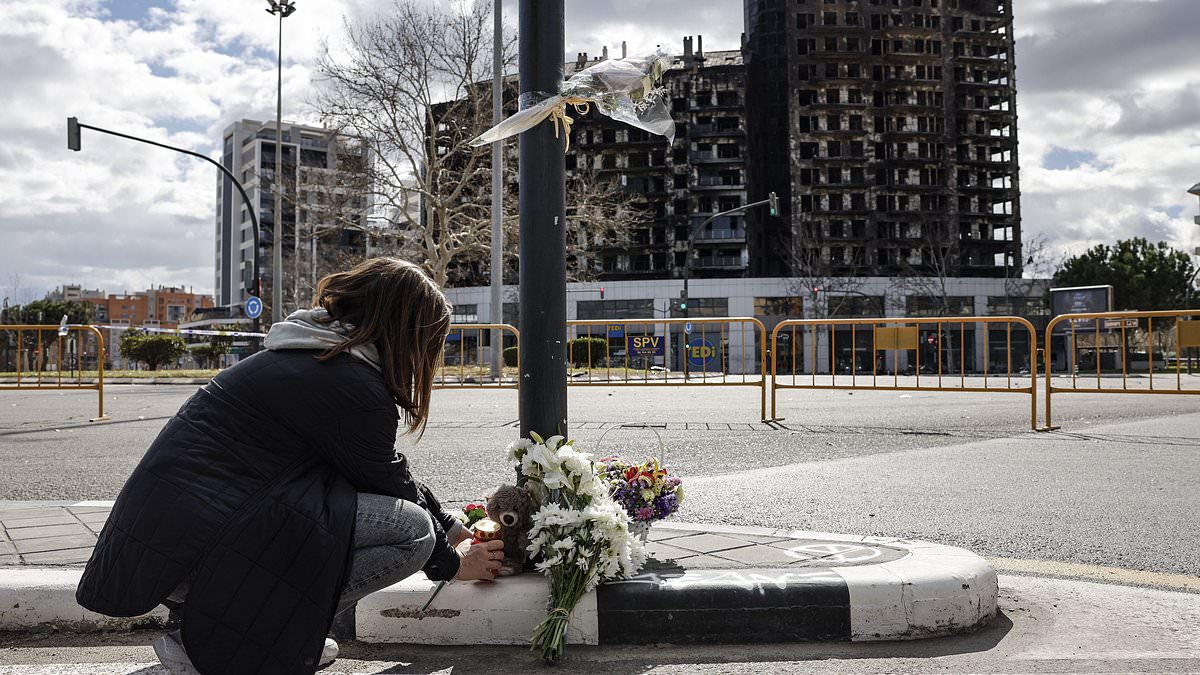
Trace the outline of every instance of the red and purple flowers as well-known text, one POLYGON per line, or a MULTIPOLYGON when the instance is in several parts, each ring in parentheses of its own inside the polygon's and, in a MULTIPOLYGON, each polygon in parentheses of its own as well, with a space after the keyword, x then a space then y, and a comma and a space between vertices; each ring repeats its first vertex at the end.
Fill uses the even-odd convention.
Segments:
POLYGON ((597 462, 597 471, 600 477, 609 487, 611 496, 627 513, 632 521, 646 523, 664 519, 676 512, 679 508, 684 495, 682 480, 664 469, 656 458, 649 458, 644 463, 634 464, 620 457, 609 457, 597 462))

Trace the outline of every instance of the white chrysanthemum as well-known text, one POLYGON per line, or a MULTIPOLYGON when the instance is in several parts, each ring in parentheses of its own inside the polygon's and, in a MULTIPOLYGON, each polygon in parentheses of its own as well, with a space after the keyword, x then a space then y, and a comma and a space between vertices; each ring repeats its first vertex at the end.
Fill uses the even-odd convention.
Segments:
POLYGON ((520 463, 521 459, 526 451, 533 445, 532 441, 528 439, 523 438, 515 441, 508 446, 506 453, 507 460, 511 463, 515 464, 520 463))

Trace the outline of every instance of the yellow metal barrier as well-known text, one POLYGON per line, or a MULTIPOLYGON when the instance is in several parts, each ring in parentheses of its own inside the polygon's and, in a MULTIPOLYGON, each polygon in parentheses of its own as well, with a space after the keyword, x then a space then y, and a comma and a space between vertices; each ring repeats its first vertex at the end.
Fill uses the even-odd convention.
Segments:
MULTIPOLYGON (((434 388, 486 388, 519 389, 519 358, 520 334, 516 328, 507 324, 452 324, 449 329, 440 367, 434 381, 434 388), (507 367, 512 375, 506 375, 502 359, 499 377, 492 378, 490 359, 485 359, 484 334, 498 331, 500 344, 491 344, 492 349, 504 349, 506 338, 511 337, 512 345, 517 347, 518 361, 515 367, 507 367)), ((497 337, 493 334, 493 343, 497 337)))
POLYGON ((771 332, 771 416, 777 420, 778 389, 809 389, 1002 392, 1030 394, 1031 400, 1031 429, 1037 429, 1037 393, 1036 331, 1031 323, 1022 317, 1001 316, 997 317, 967 317, 812 319, 784 320, 771 332), (992 325, 1002 324, 1001 345, 992 343, 992 325), (1028 387, 1013 383, 1014 377, 1030 377, 1028 387), (1018 342, 1014 347, 1013 336, 1014 326, 1018 332, 1018 342), (982 340, 974 333, 982 326, 982 340))
POLYGON ((98 415, 89 421, 110 419, 104 412, 104 364, 105 352, 103 335, 96 327, 88 325, 0 325, 0 335, 4 336, 0 348, 3 360, 0 364, 0 370, 6 379, 15 375, 15 382, 0 382, 0 391, 43 390, 96 390, 98 395, 98 415), (95 336, 96 382, 84 382, 80 360, 85 351, 85 336, 95 336), (78 333, 72 358, 66 364, 73 374, 74 382, 70 377, 64 382, 63 345, 65 337, 69 346, 71 332, 78 333), (54 351, 54 370, 47 370, 46 351, 54 351), (15 350, 9 339, 14 332, 16 339, 15 350), (55 339, 51 342, 43 339, 48 333, 55 339))
POLYGON ((1192 376, 1192 353, 1185 357, 1183 350, 1195 350, 1200 344, 1200 310, 1167 310, 1163 311, 1131 311, 1058 315, 1047 326, 1045 337, 1046 370, 1045 375, 1046 404, 1044 430, 1057 429, 1051 421, 1052 393, 1183 394, 1200 395, 1200 375, 1194 380, 1183 379, 1183 360, 1188 360, 1187 375, 1192 376), (1071 387, 1055 387, 1051 381, 1058 354, 1063 356, 1063 369, 1070 375, 1071 387), (1156 319, 1158 324, 1157 356, 1163 361, 1162 375, 1155 380, 1156 345, 1156 319), (1113 352, 1107 378, 1104 373, 1104 352, 1113 352), (1094 376, 1095 386, 1079 386, 1079 380, 1091 381, 1094 376), (1173 378, 1167 353, 1174 352, 1173 378), (1062 333, 1055 335, 1056 326, 1068 322, 1062 333), (1131 354, 1131 347, 1140 347, 1146 351, 1131 354), (1164 380, 1169 383, 1174 379, 1174 386, 1160 386, 1164 380), (1055 350, 1055 342, 1061 342, 1061 350, 1055 350), (1117 366, 1119 361, 1120 372, 1118 388, 1117 366), (1145 368, 1136 367, 1144 360, 1145 368), (1113 386, 1103 386, 1107 379, 1113 386))
POLYGON ((695 318, 592 320, 568 321, 568 339, 597 338, 569 345, 568 358, 576 368, 569 378, 569 386, 630 386, 634 385, 677 386, 759 386, 761 419, 766 422, 766 329, 759 319, 751 317, 705 317, 695 318))

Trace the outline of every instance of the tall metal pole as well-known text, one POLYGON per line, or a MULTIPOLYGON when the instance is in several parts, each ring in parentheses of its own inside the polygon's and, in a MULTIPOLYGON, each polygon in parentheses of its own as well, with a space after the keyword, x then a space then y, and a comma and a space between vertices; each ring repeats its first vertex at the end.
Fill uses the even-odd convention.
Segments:
MULTIPOLYGON (((492 323, 503 323, 503 234, 502 230, 503 166, 502 141, 492 143, 492 228, 490 318, 492 323)), ((502 122, 503 68, 502 0, 495 0, 493 14, 494 23, 493 38, 493 75, 492 99, 493 126, 502 122)), ((491 373, 493 378, 500 379, 502 371, 503 332, 495 329, 491 335, 492 354, 491 373)))
POLYGON ((273 187, 274 196, 273 219, 273 236, 272 311, 272 322, 276 323, 282 320, 282 287, 283 283, 282 264, 283 231, 282 202, 282 135, 281 118, 282 76, 282 30, 283 12, 279 11, 278 16, 277 91, 277 108, 275 136, 275 165, 273 187))
POLYGON ((268 0, 270 6, 267 12, 278 16, 277 89, 277 103, 275 137, 275 171, 273 185, 274 198, 272 256, 272 295, 271 310, 273 323, 282 321, 282 247, 283 243, 282 204, 282 129, 281 116, 282 94, 282 21, 295 12, 295 4, 290 0, 268 0))
MULTIPOLYGON (((564 139, 556 137, 552 123, 545 122, 521 134, 519 149, 520 211, 519 256, 523 263, 520 267, 520 374, 519 407, 521 436, 528 437, 531 431, 544 435, 567 434, 566 343, 565 182, 564 139)), ((564 0, 519 0, 519 58, 521 107, 530 106, 538 92, 557 92, 562 81, 565 48, 564 0)))

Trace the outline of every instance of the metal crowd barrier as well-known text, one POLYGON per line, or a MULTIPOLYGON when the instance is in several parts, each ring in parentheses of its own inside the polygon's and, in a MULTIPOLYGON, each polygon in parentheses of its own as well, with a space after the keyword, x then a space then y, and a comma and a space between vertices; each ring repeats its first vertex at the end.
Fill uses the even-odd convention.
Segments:
POLYGON ((1027 319, 1012 316, 956 317, 825 319, 784 320, 771 333, 771 417, 777 420, 778 389, 809 389, 988 392, 1029 394, 1031 401, 1031 429, 1037 429, 1037 385, 1036 330, 1027 319), (1002 324, 999 346, 992 341, 992 325, 1002 324), (1029 378, 1028 387, 1014 382, 1014 378, 1029 378), (1014 326, 1018 339, 1014 346, 1014 326))
POLYGON ((1200 376, 1193 376, 1191 358, 1200 344, 1200 310, 1165 310, 1070 314, 1055 316, 1045 331, 1046 377, 1045 430, 1058 429, 1052 423, 1052 394, 1057 393, 1173 394, 1200 395, 1200 376), (1070 376, 1071 386, 1053 386, 1052 371, 1057 368, 1070 376), (1156 347, 1155 343, 1156 319, 1161 343, 1157 352, 1163 363, 1160 376, 1155 378, 1156 347), (1145 348, 1144 352, 1131 353, 1131 336, 1145 348), (1187 359, 1187 374, 1195 379, 1184 380, 1183 365, 1187 359), (1174 373, 1166 355, 1174 352, 1174 373), (1055 328, 1067 322, 1060 334, 1055 336, 1055 328), (1080 379, 1090 383, 1094 379, 1094 386, 1080 386, 1080 379), (1105 375, 1105 352, 1111 354, 1105 375), (1063 357, 1062 367, 1058 367, 1059 357, 1063 357))
POLYGON ((0 381, 0 391, 45 390, 97 390, 98 415, 88 421, 96 421, 110 419, 104 412, 104 369, 105 349, 103 335, 94 325, 0 325, 0 375, 7 380, 15 375, 15 382, 0 381), (96 378, 94 382, 84 382, 80 361, 87 352, 85 336, 95 336, 96 378), (74 374, 64 379, 64 337, 69 347, 71 333, 76 333, 75 348, 69 355, 67 367, 74 374), (54 369, 47 371, 46 353, 51 344, 43 340, 45 333, 53 334, 54 369), (10 339, 15 332, 16 344, 12 346, 10 339))
POLYGON ((452 324, 448 332, 441 366, 435 376, 434 389, 456 388, 482 388, 519 389, 519 359, 520 335, 518 329, 508 324, 452 324), (503 350, 508 342, 516 347, 517 361, 514 366, 504 366, 502 357, 499 377, 492 377, 490 352, 485 346, 503 350), (485 345, 485 333, 491 333, 489 345, 485 345), (506 368, 512 375, 505 373, 506 368))
POLYGON ((572 386, 759 386, 761 419, 766 422, 766 330, 761 321, 752 317, 705 317, 687 319, 681 318, 568 321, 568 339, 594 338, 568 347, 568 357, 573 366, 568 383, 572 386))

